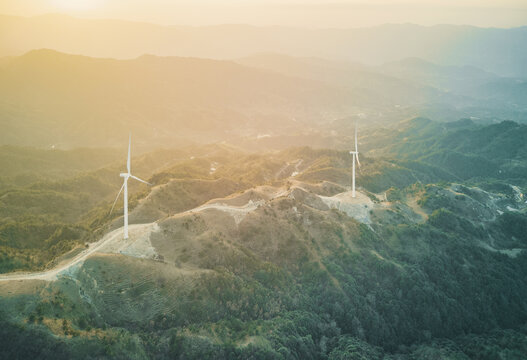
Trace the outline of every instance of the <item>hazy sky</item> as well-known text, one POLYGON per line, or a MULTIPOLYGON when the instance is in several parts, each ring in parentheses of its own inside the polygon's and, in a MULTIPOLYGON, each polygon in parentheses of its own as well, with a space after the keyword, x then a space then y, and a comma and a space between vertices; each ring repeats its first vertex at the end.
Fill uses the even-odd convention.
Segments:
POLYGON ((243 0, 0 0, 0 13, 27 16, 31 16, 49 13, 65 13, 77 16, 95 18, 115 18, 178 25, 205 25, 231 23, 241 23, 259 25, 278 25, 312 27, 351 27, 372 26, 387 23, 413 23, 425 25, 442 24, 464 24, 488 27, 511 27, 527 25, 527 0, 423 0, 411 2, 407 0, 285 0, 281 1, 243 0))

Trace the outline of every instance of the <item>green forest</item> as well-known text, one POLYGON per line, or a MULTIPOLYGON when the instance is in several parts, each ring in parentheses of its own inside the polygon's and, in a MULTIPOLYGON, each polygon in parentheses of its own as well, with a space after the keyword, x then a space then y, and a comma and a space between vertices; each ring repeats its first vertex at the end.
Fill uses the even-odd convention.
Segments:
MULTIPOLYGON (((527 244, 526 181, 527 126, 509 122, 481 126, 465 120, 444 124, 420 118, 397 124, 398 131, 389 133, 371 132, 384 137, 377 147, 368 142, 358 179, 362 191, 377 205, 382 193, 390 207, 370 210, 371 223, 362 223, 348 216, 344 210, 320 208, 313 194, 336 194, 349 183, 351 160, 347 151, 297 148, 263 154, 249 154, 228 145, 193 146, 177 150, 141 154, 132 160, 140 176, 154 183, 152 188, 137 183, 131 190, 131 214, 160 224, 153 245, 179 240, 177 253, 153 260, 119 255, 96 254, 87 259, 75 272, 50 283, 34 280, 17 289, 4 282, 0 289, 0 358, 85 359, 409 359, 524 359, 527 352, 527 254, 523 250, 527 244), (218 214, 195 213, 180 217, 172 216, 217 198, 254 191, 262 186, 292 188, 296 180, 304 185, 294 196, 282 196, 266 201, 232 229, 218 214), (302 171, 293 178, 289 172, 300 166, 302 171), (221 164, 211 173, 211 163, 221 164), (413 209, 422 211, 421 220, 413 209)), ((46 151, 29 148, 1 147, 0 160, 7 170, 0 179, 0 273, 47 269, 121 224, 122 207, 108 214, 119 187, 122 154, 109 150, 46 151)))

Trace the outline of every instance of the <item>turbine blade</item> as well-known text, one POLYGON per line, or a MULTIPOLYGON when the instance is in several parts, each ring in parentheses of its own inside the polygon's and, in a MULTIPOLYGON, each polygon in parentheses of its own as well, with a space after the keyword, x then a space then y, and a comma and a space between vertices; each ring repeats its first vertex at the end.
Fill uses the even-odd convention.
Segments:
POLYGON ((355 153, 357 163, 359 168, 361 167, 360 161, 359 160, 359 156, 357 152, 356 155, 355 153))
POLYGON ((134 179, 139 181, 148 185, 154 185, 141 179, 135 176, 131 175, 129 176, 134 179))
POLYGON ((128 154, 127 161, 127 170, 129 174, 131 170, 131 168, 130 170, 131 164, 131 159, 130 161, 131 151, 131 133, 130 131, 129 138, 128 154))
POLYGON ((357 135, 357 121, 355 124, 355 152, 358 152, 358 148, 357 135))
POLYGON ((113 204, 109 214, 111 214, 113 211, 115 205, 124 187, 125 183, 123 181, 123 184, 116 197, 113 204))

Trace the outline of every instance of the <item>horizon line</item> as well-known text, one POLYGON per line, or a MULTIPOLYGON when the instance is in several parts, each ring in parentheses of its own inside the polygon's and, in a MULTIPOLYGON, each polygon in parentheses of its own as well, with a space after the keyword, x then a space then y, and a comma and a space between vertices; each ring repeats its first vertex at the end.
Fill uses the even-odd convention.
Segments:
POLYGON ((506 27, 488 26, 482 26, 467 24, 440 23, 427 25, 410 22, 390 22, 368 26, 346 27, 293 26, 289 25, 279 24, 259 25, 247 23, 224 23, 196 25, 182 24, 165 24, 141 20, 137 20, 121 18, 107 17, 94 17, 74 15, 62 12, 51 12, 35 15, 23 15, 4 13, 0 13, 0 16, 27 19, 31 19, 55 16, 60 17, 88 21, 112 21, 146 25, 164 28, 208 28, 233 26, 259 28, 278 28, 317 31, 326 31, 331 30, 340 31, 344 31, 364 29, 370 29, 388 26, 412 26, 425 28, 444 27, 464 27, 482 29, 495 29, 504 30, 521 29, 527 27, 527 23, 523 25, 506 27))

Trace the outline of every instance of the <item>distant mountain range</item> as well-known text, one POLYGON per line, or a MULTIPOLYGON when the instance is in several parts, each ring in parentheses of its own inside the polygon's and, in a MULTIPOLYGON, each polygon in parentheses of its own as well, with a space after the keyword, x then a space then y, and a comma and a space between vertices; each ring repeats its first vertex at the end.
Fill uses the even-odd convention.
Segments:
POLYGON ((527 110, 527 82, 516 78, 505 78, 474 67, 441 66, 419 59, 412 58, 377 66, 367 66, 345 61, 335 61, 318 58, 303 58, 277 54, 261 54, 237 59, 233 61, 145 55, 129 60, 104 59, 68 54, 43 49, 31 51, 21 56, 0 58, 0 143, 44 147, 69 148, 82 146, 111 147, 124 144, 128 130, 133 132, 137 150, 150 150, 157 147, 247 139, 267 139, 278 136, 302 136, 304 140, 294 140, 297 145, 314 145, 310 136, 322 129, 339 132, 339 119, 350 125, 350 118, 364 116, 368 123, 390 123, 418 115, 427 116, 440 121, 451 121, 463 117, 480 117, 488 121, 509 119, 522 121, 527 110))
POLYGON ((360 94, 328 84, 266 72, 246 67, 232 62, 191 58, 164 58, 152 56, 143 56, 133 60, 98 59, 64 54, 48 50, 36 50, 5 62, 0 71, 0 109, 3 132, 0 141, 9 144, 67 147, 76 146, 112 146, 131 130, 140 142, 147 139, 159 146, 180 145, 194 141, 202 142, 224 140, 233 136, 242 136, 249 128, 264 131, 278 127, 282 129, 296 126, 296 121, 309 122, 328 121, 353 111, 354 106, 361 103, 360 94))
POLYGON ((356 61, 368 64, 380 64, 410 57, 416 57, 444 65, 473 66, 501 75, 527 77, 527 27, 505 29, 447 25, 440 25, 427 27, 409 24, 379 26, 368 28, 346 29, 308 29, 281 27, 260 27, 245 25, 227 25, 198 27, 180 26, 166 26, 118 20, 83 19, 53 14, 29 18, 0 15, 0 55, 19 55, 32 49, 49 48, 66 52, 100 57, 131 58, 147 53, 165 56, 190 56, 222 59, 243 57, 262 52, 272 52, 305 57, 314 56, 337 60, 356 61))

